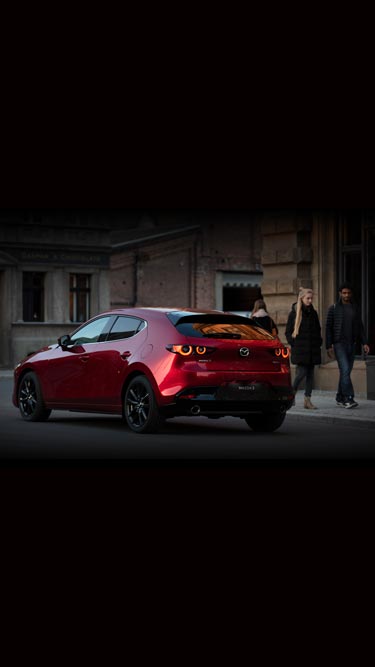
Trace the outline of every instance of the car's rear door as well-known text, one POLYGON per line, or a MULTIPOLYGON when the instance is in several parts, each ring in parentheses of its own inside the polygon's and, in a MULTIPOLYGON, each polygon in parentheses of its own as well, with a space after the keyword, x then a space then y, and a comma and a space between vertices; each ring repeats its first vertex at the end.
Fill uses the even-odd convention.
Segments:
POLYGON ((147 326, 145 321, 137 317, 120 315, 111 323, 111 327, 104 341, 95 345, 88 359, 87 368, 90 378, 90 384, 87 395, 91 409, 104 409, 117 412, 121 407, 121 396, 124 380, 128 372, 129 365, 139 358, 140 351, 147 337, 147 326))

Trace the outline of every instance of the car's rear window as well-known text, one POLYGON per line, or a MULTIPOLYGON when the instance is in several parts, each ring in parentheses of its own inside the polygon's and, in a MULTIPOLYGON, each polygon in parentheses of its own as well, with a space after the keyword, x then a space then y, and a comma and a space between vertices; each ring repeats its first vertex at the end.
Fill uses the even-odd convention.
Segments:
POLYGON ((185 336, 203 338, 207 337, 222 339, 255 340, 271 340, 274 338, 269 332, 257 325, 249 318, 233 315, 211 315, 207 314, 187 315, 183 315, 177 312, 170 312, 167 316, 174 325, 179 333, 185 336))

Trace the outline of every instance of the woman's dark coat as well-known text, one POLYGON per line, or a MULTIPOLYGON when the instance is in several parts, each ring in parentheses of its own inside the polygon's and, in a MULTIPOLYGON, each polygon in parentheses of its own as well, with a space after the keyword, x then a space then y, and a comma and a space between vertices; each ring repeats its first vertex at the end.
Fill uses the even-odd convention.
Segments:
POLYGON ((277 335, 278 334, 278 330, 274 321, 271 317, 267 315, 267 316, 256 317, 252 316, 251 320, 252 319, 256 324, 262 328, 266 329, 271 335, 274 328, 277 335))
POLYGON ((308 306, 302 305, 302 317, 298 334, 296 338, 292 338, 296 316, 296 303, 294 303, 288 317, 285 333, 287 340, 291 347, 291 361, 293 364, 308 365, 319 365, 321 362, 321 348, 322 342, 321 327, 317 313, 312 305, 308 306))

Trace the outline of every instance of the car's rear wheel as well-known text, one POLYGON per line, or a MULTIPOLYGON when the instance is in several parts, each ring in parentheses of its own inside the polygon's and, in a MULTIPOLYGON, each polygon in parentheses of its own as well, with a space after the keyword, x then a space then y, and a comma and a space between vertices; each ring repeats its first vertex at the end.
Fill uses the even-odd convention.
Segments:
POLYGON ((18 394, 18 402, 21 415, 26 421, 45 421, 51 415, 51 410, 45 408, 40 383, 36 374, 32 372, 28 372, 23 377, 20 383, 18 394))
POLYGON ((260 432, 271 432, 277 430, 281 426, 284 421, 285 417, 285 412, 280 414, 272 414, 252 415, 245 418, 245 420, 250 428, 255 431, 260 432))
POLYGON ((158 430, 161 421, 159 411, 154 392, 148 379, 144 376, 137 376, 130 381, 125 394, 124 403, 124 413, 126 421, 130 429, 138 433, 152 433, 158 430))

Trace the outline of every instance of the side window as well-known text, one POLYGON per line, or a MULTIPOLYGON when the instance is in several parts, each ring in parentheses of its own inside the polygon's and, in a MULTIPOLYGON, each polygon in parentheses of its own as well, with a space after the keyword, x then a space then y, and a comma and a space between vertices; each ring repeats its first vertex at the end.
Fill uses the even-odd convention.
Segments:
POLYGON ((71 340, 75 342, 75 344, 82 344, 93 343, 98 342, 100 336, 103 331, 112 317, 103 317, 97 319, 82 327, 75 333, 71 336, 71 340))
POLYGON ((119 316, 112 327, 107 340, 110 341, 120 340, 134 336, 140 330, 146 326, 144 321, 134 317, 119 316))

